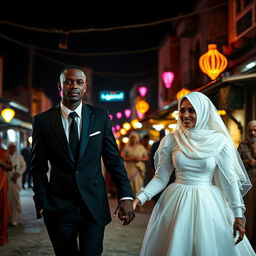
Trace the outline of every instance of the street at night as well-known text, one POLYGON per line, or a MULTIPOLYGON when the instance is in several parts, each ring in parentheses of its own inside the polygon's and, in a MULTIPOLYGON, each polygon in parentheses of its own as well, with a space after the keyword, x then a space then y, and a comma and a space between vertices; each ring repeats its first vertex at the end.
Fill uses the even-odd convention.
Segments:
POLYGON ((3 2, 0 11, 0 256, 186 256, 256 256, 256 30, 256 0, 243 0, 115 1, 38 1, 31 3, 27 1, 3 2))
MULTIPOLYGON (((25 256, 29 255, 34 256, 53 256, 54 254, 45 226, 42 219, 38 220, 36 219, 34 203, 32 198, 33 194, 31 189, 21 190, 21 200, 23 213, 21 223, 16 227, 9 227, 9 242, 7 245, 0 247, 0 256, 25 256)), ((144 207, 144 212, 136 212, 135 220, 128 226, 123 226, 121 221, 116 216, 106 228, 104 240, 104 249, 103 256, 138 256, 140 248, 147 223, 153 207, 153 203, 151 202, 144 207)), ((117 200, 113 198, 109 199, 112 214, 114 214, 116 206, 117 200)))

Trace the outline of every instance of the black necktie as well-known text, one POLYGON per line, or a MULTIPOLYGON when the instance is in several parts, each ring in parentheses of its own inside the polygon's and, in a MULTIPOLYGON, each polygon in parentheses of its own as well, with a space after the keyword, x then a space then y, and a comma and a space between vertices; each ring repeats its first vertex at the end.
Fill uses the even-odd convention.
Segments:
POLYGON ((76 112, 71 112, 69 115, 69 116, 72 120, 70 125, 69 138, 69 144, 71 151, 72 152, 75 159, 76 160, 78 160, 79 147, 79 143, 78 128, 77 124, 74 118, 78 116, 76 112))

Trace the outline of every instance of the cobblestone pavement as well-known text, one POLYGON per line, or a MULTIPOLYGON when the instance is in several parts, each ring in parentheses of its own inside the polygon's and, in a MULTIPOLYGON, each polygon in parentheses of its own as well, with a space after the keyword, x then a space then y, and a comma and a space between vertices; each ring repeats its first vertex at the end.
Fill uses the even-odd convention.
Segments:
MULTIPOLYGON (((23 214, 22 223, 16 227, 9 227, 9 243, 0 247, 0 256, 25 256, 29 255, 36 256, 53 256, 54 254, 45 226, 42 220, 37 220, 35 217, 35 211, 32 197, 32 193, 31 189, 21 190, 21 199, 23 214)), ((144 211, 136 213, 136 217, 132 223, 128 226, 122 226, 122 224, 118 218, 113 218, 113 220, 106 228, 104 240, 104 251, 102 256, 135 256, 139 255, 139 252, 146 226, 152 210, 152 203, 150 202, 145 205, 144 211)), ((109 199, 112 214, 116 205, 116 199, 109 199)))

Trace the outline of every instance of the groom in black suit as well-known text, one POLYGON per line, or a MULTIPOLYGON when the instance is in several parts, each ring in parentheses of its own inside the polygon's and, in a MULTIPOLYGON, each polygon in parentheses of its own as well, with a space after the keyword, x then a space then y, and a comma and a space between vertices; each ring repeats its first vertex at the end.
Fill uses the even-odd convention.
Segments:
POLYGON ((90 256, 102 255, 103 247, 104 227, 110 222, 111 218, 105 184, 101 169, 101 159, 103 159, 106 168, 116 186, 119 200, 119 209, 118 216, 123 221, 123 225, 128 225, 133 219, 135 215, 132 206, 133 194, 127 174, 113 135, 107 110, 97 107, 82 103, 82 98, 87 88, 86 75, 82 67, 71 65, 66 67, 61 71, 57 89, 62 92, 62 99, 59 105, 33 117, 33 139, 31 169, 33 180, 34 199, 38 218, 43 216, 56 256, 73 256, 77 255, 90 256), (50 169, 49 179, 47 174, 50 169))

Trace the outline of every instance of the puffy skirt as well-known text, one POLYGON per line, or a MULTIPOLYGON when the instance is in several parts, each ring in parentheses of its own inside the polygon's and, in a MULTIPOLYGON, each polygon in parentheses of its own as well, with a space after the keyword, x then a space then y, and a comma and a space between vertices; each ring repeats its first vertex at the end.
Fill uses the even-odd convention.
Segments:
POLYGON ((198 186, 173 183, 165 189, 154 208, 151 215, 145 234, 141 249, 140 256, 247 256, 256 255, 249 242, 246 236, 239 244, 235 245, 236 238, 233 237, 233 228, 234 216, 227 203, 224 199, 219 188, 215 186, 198 186))

